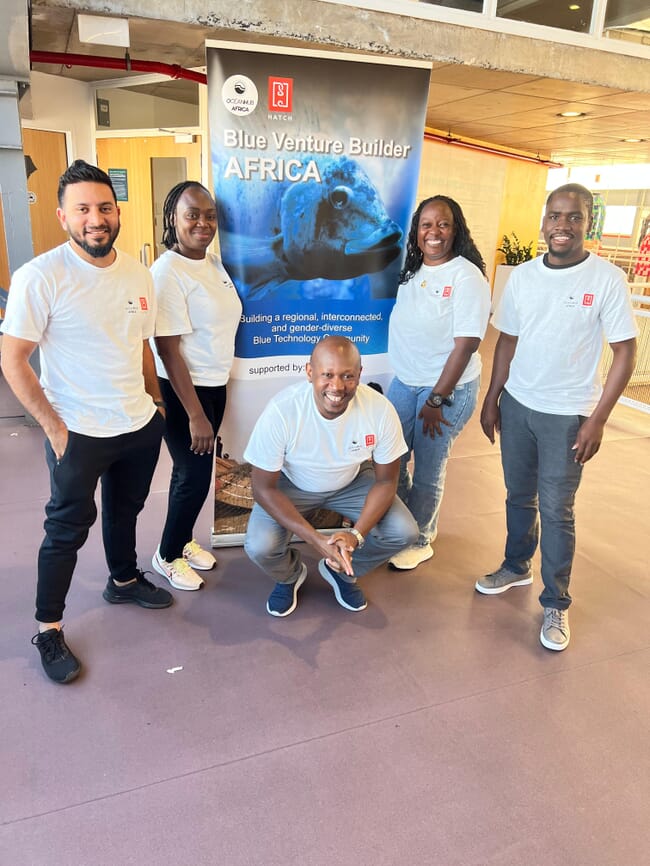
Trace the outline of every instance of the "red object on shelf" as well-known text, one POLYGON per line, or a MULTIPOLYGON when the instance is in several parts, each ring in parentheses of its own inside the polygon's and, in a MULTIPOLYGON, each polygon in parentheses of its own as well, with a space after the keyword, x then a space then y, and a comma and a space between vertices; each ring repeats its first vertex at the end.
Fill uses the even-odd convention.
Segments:
POLYGON ((634 275, 650 278, 650 234, 646 234, 641 243, 639 250, 639 256, 634 269, 634 275))

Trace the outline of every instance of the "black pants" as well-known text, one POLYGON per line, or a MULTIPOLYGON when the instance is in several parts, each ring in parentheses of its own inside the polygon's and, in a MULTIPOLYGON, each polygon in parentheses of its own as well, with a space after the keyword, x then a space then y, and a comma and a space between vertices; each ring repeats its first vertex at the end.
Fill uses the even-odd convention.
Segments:
POLYGON ((78 553, 98 515, 94 497, 98 481, 101 477, 102 527, 103 541, 110 577, 118 581, 128 581, 137 575, 136 520, 145 502, 159 455, 164 424, 161 414, 157 411, 151 421, 140 430, 106 438, 92 437, 70 432, 66 450, 61 460, 57 459, 47 439, 45 443, 46 458, 50 473, 51 497, 46 507, 45 536, 39 551, 36 619, 40 622, 56 622, 61 620, 78 553))
MULTIPOLYGON (((159 378, 161 392, 166 403, 166 425, 165 438, 173 463, 168 502, 168 511, 160 545, 160 554, 167 562, 180 558, 184 547, 193 537, 194 525, 210 490, 214 457, 214 453, 199 455, 190 450, 191 440, 188 417, 169 380, 159 378)), ((226 386, 195 386, 197 396, 214 431, 215 439, 224 414, 226 402, 226 386)))

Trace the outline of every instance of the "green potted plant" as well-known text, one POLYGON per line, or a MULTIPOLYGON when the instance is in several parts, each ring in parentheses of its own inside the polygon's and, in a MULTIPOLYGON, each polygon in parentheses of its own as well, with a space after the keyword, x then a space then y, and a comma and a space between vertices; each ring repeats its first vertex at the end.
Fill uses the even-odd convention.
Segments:
POLYGON ((513 267, 533 258, 532 248, 534 241, 531 240, 528 244, 522 244, 514 231, 509 235, 503 235, 502 243, 498 250, 504 257, 504 262, 496 266, 494 277, 492 296, 492 310, 494 311, 500 299, 503 289, 513 267))
POLYGON ((505 260, 504 264, 514 266, 533 258, 532 249, 534 241, 531 240, 528 244, 522 244, 514 231, 509 236, 504 234, 501 245, 497 250, 504 254, 505 260))

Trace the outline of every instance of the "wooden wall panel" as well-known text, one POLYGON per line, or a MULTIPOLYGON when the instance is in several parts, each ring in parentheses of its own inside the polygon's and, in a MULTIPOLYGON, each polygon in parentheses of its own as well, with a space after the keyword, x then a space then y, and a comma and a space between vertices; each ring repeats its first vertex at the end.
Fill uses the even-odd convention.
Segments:
POLYGON ((27 189, 34 199, 29 206, 33 247, 35 256, 53 248, 66 240, 67 236, 56 216, 58 179, 68 165, 66 147, 65 134, 34 129, 23 128, 23 149, 26 157, 30 157, 36 170, 31 173, 27 180, 27 189))
POLYGON ((522 242, 538 238, 539 221, 544 200, 548 168, 534 164, 455 147, 446 144, 425 140, 423 150, 418 192, 418 202, 429 195, 442 194, 452 197, 460 204, 475 242, 485 261, 488 278, 492 281, 495 265, 503 257, 496 251, 501 242, 502 235, 515 231, 522 242))
POLYGON ((109 138, 97 140, 98 165, 104 170, 113 169, 126 169, 128 182, 128 201, 118 203, 120 208, 122 225, 117 245, 122 250, 139 259, 141 250, 145 243, 149 244, 153 254, 155 249, 153 223, 151 159, 155 157, 185 157, 187 161, 187 178, 201 181, 201 139, 198 135, 195 143, 176 144, 173 136, 135 138, 109 138))

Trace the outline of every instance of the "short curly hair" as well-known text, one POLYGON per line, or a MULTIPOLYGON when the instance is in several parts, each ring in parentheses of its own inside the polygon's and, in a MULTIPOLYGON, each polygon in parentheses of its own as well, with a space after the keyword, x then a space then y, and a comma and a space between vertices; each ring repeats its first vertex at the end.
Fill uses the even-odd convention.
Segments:
POLYGON ((400 284, 406 283, 421 267, 423 260, 423 254, 418 245, 417 239, 420 217, 423 209, 431 203, 440 202, 448 206, 453 216, 455 234, 452 249, 455 256, 461 255, 478 267, 481 272, 486 276, 486 269, 484 261, 472 238, 460 205, 453 199, 444 195, 435 195, 421 201, 412 217, 410 229, 407 241, 407 250, 404 267, 400 273, 399 280, 400 284))

